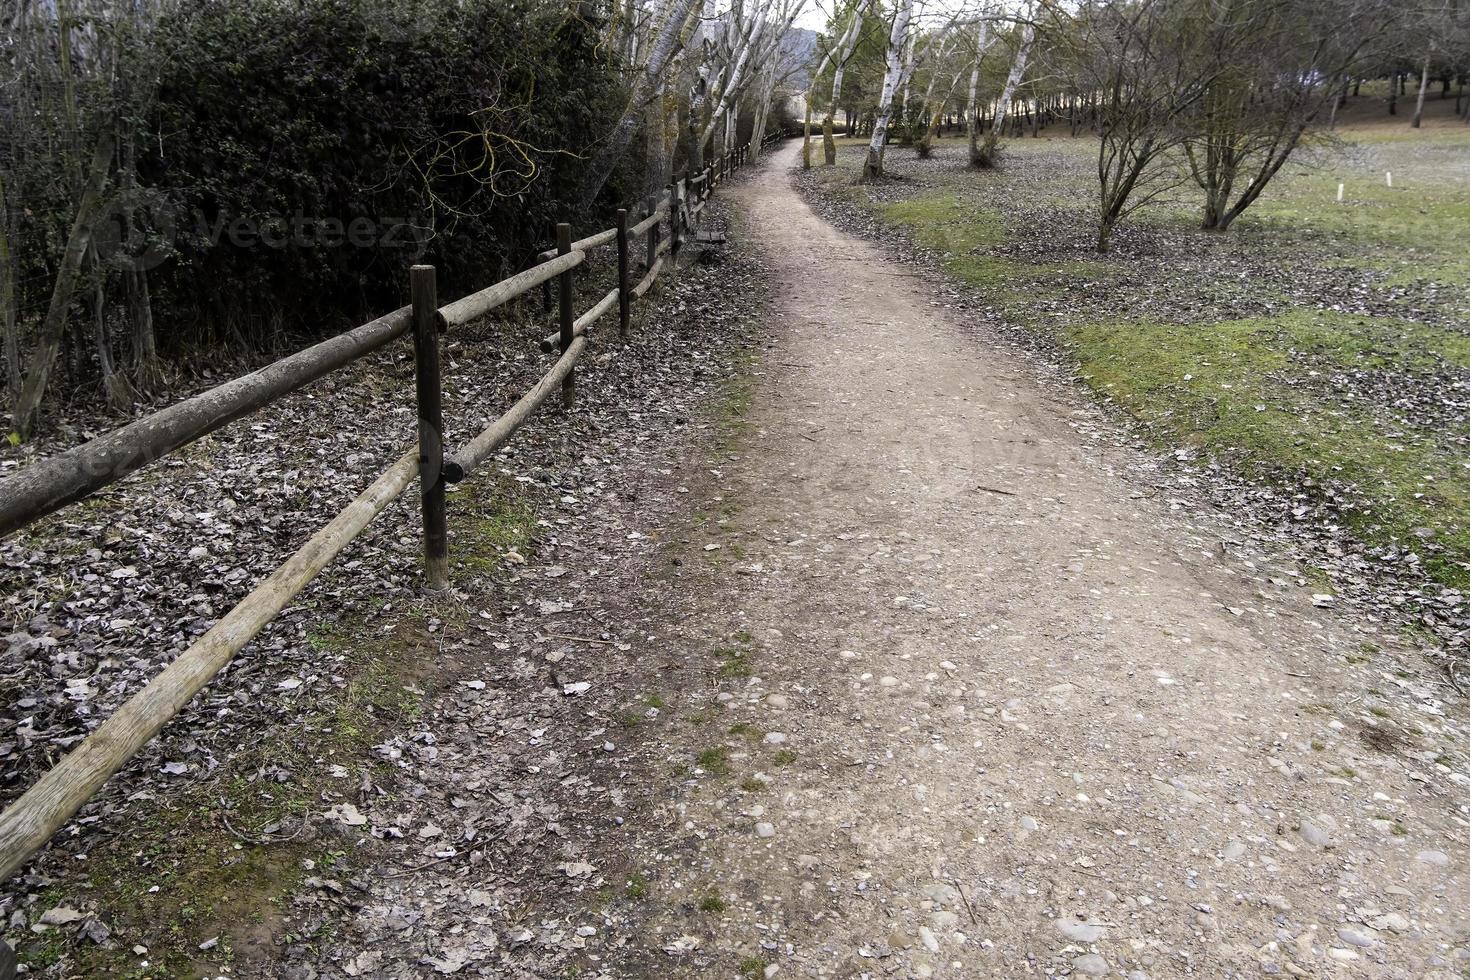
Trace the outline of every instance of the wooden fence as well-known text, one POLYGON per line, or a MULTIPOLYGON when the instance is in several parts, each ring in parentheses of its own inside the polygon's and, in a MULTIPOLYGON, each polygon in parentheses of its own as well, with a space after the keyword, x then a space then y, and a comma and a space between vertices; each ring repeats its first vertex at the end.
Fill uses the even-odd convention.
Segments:
MULTIPOLYGON (((0 484, 0 535, 7 534, 88 495, 178 448, 412 332, 415 359, 419 440, 202 636, 0 814, 0 882, 6 881, 327 565, 418 477, 421 487, 425 574, 429 589, 443 589, 448 572, 445 484, 463 480, 500 448, 554 391, 560 390, 564 407, 573 405, 576 363, 588 344, 588 329, 617 304, 620 336, 628 335, 631 303, 646 294, 665 267, 675 268, 687 235, 697 227, 712 189, 752 158, 750 145, 722 154, 701 173, 679 179, 644 205, 645 217, 630 226, 628 211, 619 210, 617 226, 573 242, 569 224, 557 225, 557 245, 525 271, 444 306, 438 306, 434 266, 414 266, 410 271, 410 305, 65 452, 32 464, 0 484), (439 335, 473 321, 540 285, 556 282, 559 329, 550 344, 561 356, 538 382, 490 426, 451 454, 443 450, 439 335), (617 246, 617 284, 579 317, 573 311, 573 276, 592 248, 609 244, 617 246), (636 237, 643 235, 645 272, 636 284, 630 282, 631 250, 636 237)), ((764 141, 762 148, 782 138, 777 134, 764 141)))

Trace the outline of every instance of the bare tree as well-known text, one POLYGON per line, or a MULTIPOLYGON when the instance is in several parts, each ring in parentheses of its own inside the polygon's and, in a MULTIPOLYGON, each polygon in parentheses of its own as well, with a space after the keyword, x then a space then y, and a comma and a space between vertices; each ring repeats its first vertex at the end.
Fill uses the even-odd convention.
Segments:
MULTIPOLYGON (((836 146, 834 132, 834 119, 842 94, 847 67, 862 40, 868 24, 877 17, 876 0, 867 0, 854 12, 854 24, 860 28, 844 38, 844 42, 835 61, 831 91, 823 121, 823 143, 824 165, 831 166, 836 164, 836 146)), ((847 132, 849 137, 854 134, 847 132)))
POLYGON ((1096 92, 1099 139, 1097 170, 1099 184, 1097 252, 1109 252, 1115 227, 1129 214, 1186 178, 1172 163, 1169 153, 1189 136, 1179 120, 1203 98, 1221 65, 1229 63, 1228 42, 1231 35, 1209 16, 1212 0, 1145 0, 1127 5, 1105 0, 1087 0, 1067 22, 1058 24, 1048 33, 1071 46, 1062 59, 1076 74, 1071 83, 1076 90, 1096 92))
POLYGON ((17 401, 21 385, 20 360, 20 340, 18 310, 18 297, 16 287, 19 272, 11 241, 9 208, 5 192, 4 172, 0 169, 0 329, 3 333, 3 353, 6 363, 6 384, 7 402, 12 405, 17 401))
POLYGON ((1386 24, 1381 9, 1346 0, 1217 0, 1212 12, 1215 27, 1197 33, 1206 40, 1200 72, 1206 79, 1202 98, 1178 121, 1185 134, 1183 144, 1192 177, 1206 194, 1203 228, 1222 232, 1254 202, 1308 134, 1308 127, 1340 97, 1338 80, 1356 67, 1366 42, 1386 24))
POLYGON ((106 132, 97 140, 91 161, 87 168, 81 193, 55 278, 47 311, 39 329, 36 347, 20 390, 13 413, 15 431, 22 440, 28 438, 33 430, 45 392, 60 349, 71 306, 76 296, 81 266, 90 246, 95 219, 100 209, 114 150, 111 132, 106 132))
POLYGON ((964 63, 950 64, 952 54, 960 42, 962 32, 952 24, 945 28, 942 41, 934 53, 934 59, 926 89, 919 122, 924 128, 924 132, 914 144, 918 158, 927 158, 931 154, 933 141, 937 136, 943 108, 952 96, 965 67, 964 63), (943 96, 935 102, 934 93, 941 80, 947 76, 950 80, 943 96))

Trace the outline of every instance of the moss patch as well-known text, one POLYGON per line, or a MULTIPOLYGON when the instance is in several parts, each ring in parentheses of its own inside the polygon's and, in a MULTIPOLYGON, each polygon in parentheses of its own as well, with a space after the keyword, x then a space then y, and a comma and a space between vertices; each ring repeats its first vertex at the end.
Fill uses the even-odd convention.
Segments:
POLYGON ((1401 379, 1445 367, 1465 367, 1470 340, 1452 331, 1397 320, 1300 311, 1279 316, 1194 325, 1125 322, 1079 326, 1065 332, 1087 382, 1101 395, 1117 402, 1167 440, 1192 445, 1232 462, 1251 474, 1295 488, 1337 490, 1337 506, 1359 537, 1376 544, 1398 543, 1424 553, 1425 566, 1439 581, 1462 587, 1470 584, 1470 469, 1466 469, 1461 442, 1467 433, 1419 426, 1341 395, 1330 381, 1333 370, 1388 372, 1401 379))
POLYGON ((96 907, 113 932, 114 949, 71 942, 61 930, 18 937, 19 960, 35 968, 63 961, 74 974, 104 976, 201 976, 246 964, 272 947, 290 897, 309 874, 328 878, 347 845, 329 832, 324 837, 309 820, 336 801, 350 799, 365 772, 376 765, 368 750, 386 732, 415 718, 435 681, 436 647, 423 616, 400 621, 389 633, 364 623, 317 627, 307 637, 313 647, 345 656, 338 671, 348 679, 344 688, 321 696, 321 711, 290 730, 237 749, 213 775, 170 797, 133 804, 127 834, 99 841, 89 852, 83 873, 56 886, 35 905, 35 915, 55 904, 96 907), (137 943, 149 948, 145 956, 130 953, 137 943))
POLYGON ((449 547, 450 564, 457 577, 497 579, 503 575, 507 564, 522 564, 534 551, 538 529, 537 518, 528 500, 521 494, 513 481, 503 478, 498 479, 487 473, 468 480, 447 500, 448 522, 451 533, 449 547))

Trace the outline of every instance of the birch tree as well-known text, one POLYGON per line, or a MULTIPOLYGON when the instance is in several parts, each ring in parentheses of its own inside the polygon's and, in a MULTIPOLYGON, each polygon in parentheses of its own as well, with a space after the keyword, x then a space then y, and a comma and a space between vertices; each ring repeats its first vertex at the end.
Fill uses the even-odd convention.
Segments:
POLYGON ((967 136, 970 166, 979 167, 979 135, 978 114, 979 106, 978 99, 979 85, 984 57, 990 43, 990 22, 988 18, 983 18, 977 28, 973 62, 970 73, 966 113, 967 136))
POLYGON ((1420 82, 1417 95, 1415 108, 1411 120, 1411 127, 1416 129, 1421 127, 1425 98, 1429 82, 1430 67, 1434 49, 1432 40, 1425 51, 1420 74, 1420 82))
POLYGON ((905 54, 909 41, 910 22, 913 14, 913 0, 897 0, 888 40, 884 79, 863 171, 863 180, 874 180, 883 177, 883 159, 895 93, 901 83, 905 65, 905 54))
POLYGON ((984 169, 994 168, 998 163, 999 139, 1008 111, 1017 89, 1024 77, 1031 48, 1035 38, 1035 24, 1028 19, 1021 25, 1015 55, 997 104, 992 124, 977 149, 972 141, 970 160, 972 166, 984 169))
POLYGON ((915 143, 917 156, 922 159, 929 157, 942 117, 943 108, 952 96, 963 73, 963 65, 956 67, 947 62, 959 39, 959 31, 946 29, 944 42, 940 46, 931 71, 921 109, 920 124, 924 126, 924 133, 915 143), (933 94, 944 76, 950 78, 943 96, 936 102, 933 94))
POLYGON ((856 52, 863 33, 865 20, 870 13, 877 13, 872 3, 865 3, 855 8, 853 22, 844 38, 838 56, 835 61, 831 91, 823 121, 823 151, 824 165, 833 166, 836 162, 836 146, 834 132, 834 119, 841 97, 847 66, 856 52))
POLYGON ((731 114, 755 73, 751 67, 765 64, 778 52, 794 21, 804 7, 806 0, 775 0, 747 11, 743 3, 737 1, 730 10, 727 34, 735 40, 727 47, 729 66, 718 71, 714 107, 699 135, 700 146, 710 141, 718 126, 725 126, 725 138, 722 145, 726 153, 732 146, 736 120, 731 114))
POLYGON ((634 68, 634 80, 626 106, 597 155, 587 169, 579 196, 582 208, 591 206, 626 152, 638 129, 648 103, 659 95, 668 79, 670 66, 688 39, 687 27, 698 9, 699 0, 660 0, 649 26, 650 43, 636 47, 648 52, 646 59, 634 68))

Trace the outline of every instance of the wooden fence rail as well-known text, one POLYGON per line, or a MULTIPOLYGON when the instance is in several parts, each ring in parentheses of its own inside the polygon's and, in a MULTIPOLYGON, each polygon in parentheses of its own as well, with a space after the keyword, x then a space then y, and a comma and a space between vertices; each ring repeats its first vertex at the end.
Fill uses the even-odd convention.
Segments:
POLYGON ((630 228, 622 211, 617 226, 573 242, 569 225, 558 225, 558 247, 530 269, 446 305, 437 306, 435 271, 430 265, 411 269, 411 305, 160 411, 74 449, 35 463, 0 483, 0 535, 7 534, 84 497, 180 447, 412 332, 414 339, 419 438, 368 487, 262 581, 209 630, 118 709, 0 815, 0 882, 9 878, 41 847, 339 554, 418 477, 422 490, 426 583, 434 589, 447 581, 448 557, 443 485, 461 481, 499 449, 557 389, 569 407, 574 396, 574 367, 589 343, 589 328, 617 304, 624 335, 631 301, 646 294, 663 268, 676 266, 681 239, 697 222, 709 193, 730 171, 753 157, 748 146, 713 161, 703 173, 678 180, 647 208, 645 217, 630 228), (455 453, 444 453, 438 336, 552 280, 558 284, 560 329, 550 340, 561 353, 554 365, 507 411, 455 453), (592 248, 614 243, 619 246, 617 285, 580 316, 572 315, 573 276, 592 248), (637 285, 629 286, 629 237, 646 235, 647 270, 637 285), (662 239, 658 228, 667 218, 670 234, 662 239))

